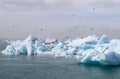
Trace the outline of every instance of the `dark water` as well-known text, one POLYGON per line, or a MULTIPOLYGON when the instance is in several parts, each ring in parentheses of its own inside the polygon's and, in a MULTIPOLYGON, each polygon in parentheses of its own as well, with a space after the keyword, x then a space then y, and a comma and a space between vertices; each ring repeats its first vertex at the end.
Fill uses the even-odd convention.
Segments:
POLYGON ((0 56, 0 79, 120 79, 120 66, 115 66, 117 67, 111 66, 99 66, 87 65, 79 64, 77 60, 73 58, 55 58, 51 57, 37 56, 0 56))

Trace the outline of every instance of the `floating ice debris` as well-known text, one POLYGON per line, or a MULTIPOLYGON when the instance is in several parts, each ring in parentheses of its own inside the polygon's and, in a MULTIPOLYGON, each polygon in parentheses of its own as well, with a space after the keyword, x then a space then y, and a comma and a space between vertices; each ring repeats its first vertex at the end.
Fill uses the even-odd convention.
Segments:
POLYGON ((120 40, 116 39, 109 41, 107 36, 105 35, 104 35, 99 38, 95 36, 89 36, 85 38, 80 39, 80 38, 63 42, 59 42, 54 39, 48 39, 44 42, 43 42, 35 37, 34 36, 30 36, 23 41, 21 41, 11 42, 11 44, 7 46, 5 50, 1 52, 3 53, 1 54, 8 55, 39 55, 43 54, 48 55, 53 55, 55 57, 65 57, 74 56, 78 59, 80 63, 94 64, 103 65, 120 65, 120 40))

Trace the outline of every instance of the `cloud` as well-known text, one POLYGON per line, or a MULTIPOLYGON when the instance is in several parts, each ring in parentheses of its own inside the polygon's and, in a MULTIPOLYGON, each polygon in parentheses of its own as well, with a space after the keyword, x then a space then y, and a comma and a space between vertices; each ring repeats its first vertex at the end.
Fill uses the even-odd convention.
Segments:
POLYGON ((0 10, 13 11, 25 11, 40 10, 46 10, 57 9, 55 10, 60 9, 67 9, 73 6, 73 4, 74 0, 0 0, 0 10))
POLYGON ((119 8, 120 6, 120 1, 118 0, 0 0, 0 12, 1 10, 4 11, 8 11, 12 12, 17 11, 25 11, 23 12, 28 11, 52 11, 50 10, 59 11, 63 11, 70 10, 68 11, 75 10, 85 10, 83 11, 90 9, 92 7, 99 8, 104 10, 105 8, 105 10, 108 9, 112 9, 119 8))
POLYGON ((13 12, 16 11, 46 11, 44 10, 49 11, 53 10, 56 11, 63 11, 70 10, 68 11, 75 10, 80 10, 84 8, 84 10, 87 4, 85 3, 92 1, 90 0, 84 0, 86 1, 82 0, 84 1, 78 0, 0 0, 0 10, 13 12))
POLYGON ((101 8, 105 9, 106 8, 111 8, 111 9, 115 8, 119 8, 120 6, 120 1, 118 0, 95 0, 90 2, 87 4, 93 7, 101 8))

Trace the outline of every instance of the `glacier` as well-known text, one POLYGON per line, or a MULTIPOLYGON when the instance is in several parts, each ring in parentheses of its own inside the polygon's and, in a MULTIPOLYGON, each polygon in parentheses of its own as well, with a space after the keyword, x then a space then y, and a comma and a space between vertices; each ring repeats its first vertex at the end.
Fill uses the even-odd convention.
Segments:
POLYGON ((102 37, 97 37, 94 35, 83 38, 71 39, 66 40, 68 41, 58 41, 57 39, 53 39, 47 38, 47 40, 45 41, 40 40, 37 38, 31 35, 26 38, 26 39, 22 41, 18 41, 12 42, 6 48, 6 49, 1 52, 4 55, 36 55, 40 55, 42 54, 47 55, 51 55, 55 57, 65 58, 68 57, 74 57, 81 63, 89 64, 104 65, 120 65, 120 41, 119 39, 115 39, 109 40, 107 36, 105 35, 100 36, 102 37))

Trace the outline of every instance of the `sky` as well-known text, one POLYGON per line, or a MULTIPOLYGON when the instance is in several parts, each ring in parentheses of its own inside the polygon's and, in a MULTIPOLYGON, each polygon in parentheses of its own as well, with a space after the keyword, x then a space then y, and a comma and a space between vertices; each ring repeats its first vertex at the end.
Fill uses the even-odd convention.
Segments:
POLYGON ((60 39, 73 38, 82 37, 90 35, 94 35, 101 36, 102 34, 106 34, 107 35, 111 38, 120 38, 120 12, 120 1, 118 0, 0 0, 0 39, 24 39, 29 35, 31 34, 42 39, 46 39, 47 37, 60 39))

